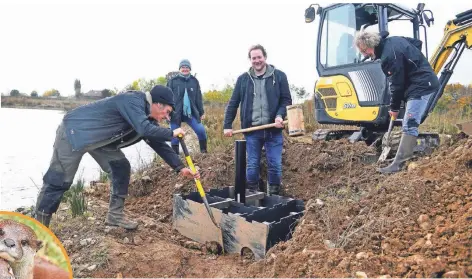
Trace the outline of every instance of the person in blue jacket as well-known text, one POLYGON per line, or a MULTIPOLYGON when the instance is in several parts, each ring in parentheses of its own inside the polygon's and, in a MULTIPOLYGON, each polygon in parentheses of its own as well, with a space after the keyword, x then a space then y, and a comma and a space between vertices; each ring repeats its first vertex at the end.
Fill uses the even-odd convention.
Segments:
POLYGON ((232 136, 232 124, 240 107, 241 129, 272 123, 276 124, 275 128, 253 131, 244 134, 246 140, 247 158, 246 174, 247 188, 253 190, 258 190, 260 177, 260 162, 263 145, 265 148, 268 167, 268 182, 267 193, 271 195, 278 195, 281 187, 282 177, 283 126, 283 120, 287 114, 286 107, 292 104, 289 86, 286 74, 272 65, 266 63, 267 54, 265 48, 260 45, 254 45, 249 49, 248 56, 251 63, 250 69, 239 76, 225 111, 224 128, 224 136, 232 136))
MULTIPOLYGON (((171 129, 176 129, 180 127, 182 122, 186 122, 195 132, 198 138, 201 153, 207 153, 207 136, 205 128, 201 122, 204 118, 204 110, 201 91, 199 82, 195 76, 191 74, 191 65, 189 60, 183 59, 179 64, 179 74, 169 80, 167 86, 172 89, 174 94, 175 108, 175 112, 171 118, 171 129)), ((171 143, 172 147, 177 154, 179 153, 179 144, 178 139, 173 139, 171 143)))
POLYGON ((403 163, 410 159, 413 155, 414 149, 419 132, 418 128, 421 123, 422 118, 426 111, 428 103, 431 98, 439 89, 439 81, 431 66, 421 51, 422 45, 422 41, 412 38, 394 36, 388 37, 388 32, 369 32, 364 30, 357 33, 355 39, 355 43, 357 47, 364 56, 381 60, 381 67, 388 80, 391 94, 390 107, 389 115, 395 119, 397 118, 402 101, 406 102, 405 113, 402 123, 402 136, 399 147, 393 162, 388 167, 377 169, 382 173, 391 173, 400 171, 403 163))
POLYGON ((43 186, 38 197, 34 214, 36 219, 46 226, 49 226, 52 214, 56 212, 64 192, 70 188, 83 155, 88 152, 97 162, 103 171, 111 175, 111 189, 109 207, 105 224, 112 226, 118 226, 127 229, 137 229, 137 223, 126 218, 123 211, 125 199, 128 195, 128 187, 130 180, 131 165, 121 149, 138 142, 143 139, 160 157, 178 173, 188 178, 198 178, 200 173, 193 173, 190 169, 185 167, 179 157, 166 142, 186 133, 180 128, 172 130, 158 126, 158 122, 169 118, 174 109, 173 92, 165 86, 157 85, 150 92, 128 91, 74 109, 66 114, 56 132, 52 158, 49 168, 43 178, 43 186))

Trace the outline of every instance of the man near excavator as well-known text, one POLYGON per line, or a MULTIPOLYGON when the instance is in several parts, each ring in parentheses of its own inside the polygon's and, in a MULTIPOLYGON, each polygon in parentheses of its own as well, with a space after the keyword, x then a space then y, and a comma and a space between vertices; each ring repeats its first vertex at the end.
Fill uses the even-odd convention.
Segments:
POLYGON ((276 128, 272 128, 245 133, 247 153, 247 166, 246 170, 247 182, 247 188, 253 190, 258 190, 260 170, 260 163, 262 148, 264 145, 266 153, 268 168, 268 194, 279 194, 281 184, 282 166, 283 134, 282 136, 283 120, 286 115, 286 106, 291 105, 292 101, 286 74, 273 66, 266 63, 267 53, 263 46, 259 45, 255 45, 249 49, 248 57, 251 62, 252 66, 249 70, 238 77, 237 81, 230 100, 226 109, 224 123, 224 136, 232 136, 232 123, 236 115, 240 103, 241 105, 240 114, 242 129, 276 122, 276 128))
POLYGON ((169 87, 157 85, 149 92, 129 91, 76 108, 65 115, 62 122, 57 129, 52 158, 49 168, 43 178, 44 183, 37 200, 35 218, 43 224, 49 227, 51 217, 57 210, 64 192, 70 188, 82 157, 87 152, 95 159, 104 172, 111 174, 110 200, 108 213, 106 219, 106 225, 117 226, 127 229, 136 229, 138 224, 124 217, 124 201, 128 194, 128 187, 130 180, 131 166, 121 149, 144 139, 149 146, 169 165, 178 173, 188 178, 199 178, 199 173, 193 173, 189 168, 185 168, 179 157, 166 142, 179 135, 186 133, 180 128, 173 130, 161 127, 156 123, 165 119, 169 120, 174 107, 173 93, 169 87))
POLYGON ((416 39, 396 36, 388 37, 388 32, 370 32, 363 30, 356 34, 355 43, 360 52, 365 56, 374 59, 380 59, 382 70, 388 79, 391 93, 390 110, 390 117, 397 118, 402 101, 406 102, 402 128, 402 136, 398 150, 393 162, 388 166, 377 170, 382 173, 391 173, 400 171, 403 163, 408 160, 413 156, 414 149, 419 132, 418 128, 421 122, 422 117, 426 111, 428 101, 439 88, 439 82, 437 77, 429 63, 421 51, 422 42, 416 39))

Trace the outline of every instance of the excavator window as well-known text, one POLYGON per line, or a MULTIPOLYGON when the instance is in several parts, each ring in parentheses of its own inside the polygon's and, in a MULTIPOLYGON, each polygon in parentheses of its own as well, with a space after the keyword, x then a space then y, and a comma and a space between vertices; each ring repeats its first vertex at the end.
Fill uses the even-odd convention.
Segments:
MULTIPOLYGON (((321 35, 318 49, 319 53, 319 60, 324 68, 329 68, 358 63, 362 63, 366 60, 354 45, 354 37, 356 32, 360 30, 375 31, 379 32, 379 8, 381 4, 344 4, 327 10, 322 22, 321 35)), ((391 36, 402 36, 413 37, 413 30, 411 17, 405 14, 399 9, 391 8, 393 6, 383 5, 386 11, 383 17, 388 23, 388 30, 391 36)))
POLYGON ((323 24, 321 42, 319 50, 321 63, 326 67, 332 67, 339 66, 356 62, 356 49, 353 42, 356 29, 355 8, 351 3, 332 10, 328 11, 325 17, 323 24))

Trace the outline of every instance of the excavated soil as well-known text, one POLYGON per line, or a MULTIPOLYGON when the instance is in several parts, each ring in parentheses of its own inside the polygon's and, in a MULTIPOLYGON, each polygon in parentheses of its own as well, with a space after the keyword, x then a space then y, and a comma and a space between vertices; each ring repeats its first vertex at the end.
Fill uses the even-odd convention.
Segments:
MULTIPOLYGON (((237 255, 216 255, 209 249, 182 236, 172 228, 172 194, 194 191, 194 182, 182 179, 161 162, 157 162, 143 173, 134 175, 130 189, 131 197, 125 202, 128 215, 139 220, 140 226, 136 232, 106 227, 103 223, 106 213, 109 187, 105 184, 97 184, 88 191, 89 213, 85 218, 71 218, 67 210, 61 210, 51 226, 64 244, 71 258, 75 277, 266 277, 377 277, 382 275, 394 277, 464 277, 472 275, 472 139, 458 137, 445 144, 429 157, 420 158, 412 163, 402 172, 390 176, 376 173, 375 151, 362 143, 352 144, 345 140, 329 142, 318 141, 312 142, 310 138, 286 139, 284 145, 282 194, 306 201, 306 213, 295 230, 293 238, 272 248, 265 259, 255 262, 248 258, 237 255)), ((204 187, 208 189, 233 185, 234 177, 233 147, 222 153, 196 154, 193 159, 200 170, 204 187)))

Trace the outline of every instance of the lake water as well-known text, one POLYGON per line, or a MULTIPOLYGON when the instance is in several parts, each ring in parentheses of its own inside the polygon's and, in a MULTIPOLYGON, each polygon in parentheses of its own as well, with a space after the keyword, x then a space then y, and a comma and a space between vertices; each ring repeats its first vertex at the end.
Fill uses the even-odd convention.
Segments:
MULTIPOLYGON (((1 168, 0 187, 0 210, 12 210, 22 206, 27 206, 36 204, 36 198, 42 185, 42 176, 47 171, 52 154, 56 130, 64 115, 64 111, 52 110, 28 109, 0 108, 0 126, 1 130, 0 143, 0 164, 1 168)), ((122 150, 130 162, 133 170, 152 161, 155 153, 145 142, 143 141, 122 150)), ((84 154, 75 178, 75 182, 80 176, 87 181, 98 180, 100 167, 89 154, 84 154)))

